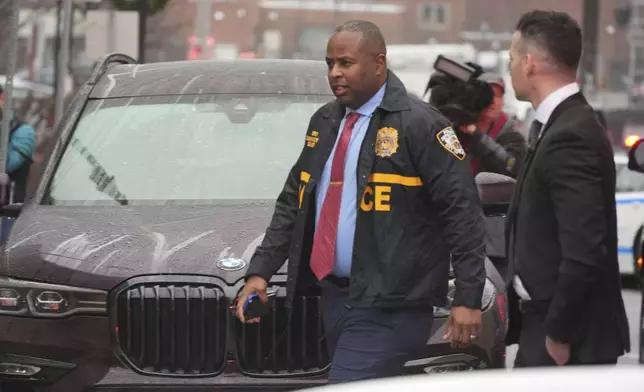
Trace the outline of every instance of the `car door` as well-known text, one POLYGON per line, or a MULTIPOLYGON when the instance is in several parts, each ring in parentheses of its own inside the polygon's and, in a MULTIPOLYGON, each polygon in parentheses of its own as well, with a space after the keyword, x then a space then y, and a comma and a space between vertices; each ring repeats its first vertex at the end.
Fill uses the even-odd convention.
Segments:
POLYGON ((633 254, 633 247, 635 239, 644 224, 644 174, 635 172, 628 170, 626 161, 622 162, 616 162, 616 195, 618 227, 618 255, 621 273, 627 275, 631 275, 635 273, 635 264, 633 254))

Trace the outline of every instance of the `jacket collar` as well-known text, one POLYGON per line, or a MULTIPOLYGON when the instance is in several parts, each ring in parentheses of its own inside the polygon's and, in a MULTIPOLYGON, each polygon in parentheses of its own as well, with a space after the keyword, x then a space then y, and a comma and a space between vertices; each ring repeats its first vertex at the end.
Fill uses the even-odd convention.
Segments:
POLYGON ((583 104, 587 103, 584 96, 579 92, 570 96, 564 100, 554 109, 552 113, 549 117, 547 122, 544 126, 542 132, 543 134, 553 124, 555 120, 569 109, 577 105, 583 104))
MULTIPOLYGON (((408 94, 404 85, 400 79, 390 70, 388 70, 385 92, 381 103, 378 108, 388 112, 395 112, 407 110, 411 108, 408 94)), ((329 110, 322 113, 326 117, 332 117, 330 116, 340 117, 344 116, 346 109, 345 105, 338 104, 336 99, 330 107, 329 110)))

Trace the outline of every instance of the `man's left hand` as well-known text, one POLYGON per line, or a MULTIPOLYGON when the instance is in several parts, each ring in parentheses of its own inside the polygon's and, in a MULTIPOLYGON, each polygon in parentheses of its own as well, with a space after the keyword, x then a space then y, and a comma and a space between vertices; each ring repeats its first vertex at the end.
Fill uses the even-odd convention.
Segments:
POLYGON ((547 335, 545 343, 547 351, 550 356, 555 362, 559 366, 563 366, 569 361, 570 357, 570 344, 556 342, 547 335))
POLYGON ((470 342, 479 337, 482 331, 482 314, 480 309, 471 309, 464 307, 453 307, 450 313, 447 329, 443 339, 446 340, 451 340, 451 345, 453 348, 460 347, 465 347, 472 343, 470 342))

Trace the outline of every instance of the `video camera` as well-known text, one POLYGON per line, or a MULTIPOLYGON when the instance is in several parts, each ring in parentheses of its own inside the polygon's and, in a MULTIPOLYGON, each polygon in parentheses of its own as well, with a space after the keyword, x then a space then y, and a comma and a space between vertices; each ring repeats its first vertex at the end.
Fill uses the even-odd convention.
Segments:
POLYGON ((478 78, 485 72, 479 65, 471 62, 463 63, 450 59, 440 54, 434 64, 435 73, 430 78, 425 91, 425 95, 431 91, 429 102, 454 123, 457 130, 463 125, 476 124, 481 111, 489 106, 493 102, 494 92, 488 83, 478 78))

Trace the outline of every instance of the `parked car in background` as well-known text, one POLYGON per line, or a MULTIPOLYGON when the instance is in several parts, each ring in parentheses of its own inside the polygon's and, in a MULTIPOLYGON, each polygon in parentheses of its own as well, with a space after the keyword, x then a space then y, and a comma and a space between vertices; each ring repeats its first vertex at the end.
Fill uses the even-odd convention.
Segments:
MULTIPOLYGON (((34 82, 32 82, 15 77, 13 79, 13 98, 19 101, 24 99, 28 96, 31 95, 36 98, 46 98, 54 96, 54 88, 50 85, 34 82)), ((5 75, 0 75, 0 86, 5 86, 7 78, 5 75)))
POLYGON ((644 174, 629 170, 628 165, 628 158, 626 154, 617 151, 615 155, 616 177, 616 194, 618 229, 618 246, 620 270, 623 275, 637 276, 642 268, 641 253, 638 245, 641 243, 644 229, 644 174))
MULTIPOLYGON (((640 288, 642 292, 641 309, 639 321, 639 363, 644 365, 644 268, 642 268, 642 256, 644 253, 644 239, 641 239, 636 245, 637 251, 639 254, 638 263, 640 267, 640 288)), ((638 140, 629 151, 629 157, 628 168, 634 172, 644 175, 644 140, 638 140)), ((640 217, 643 221, 644 221, 644 217, 640 217)))

